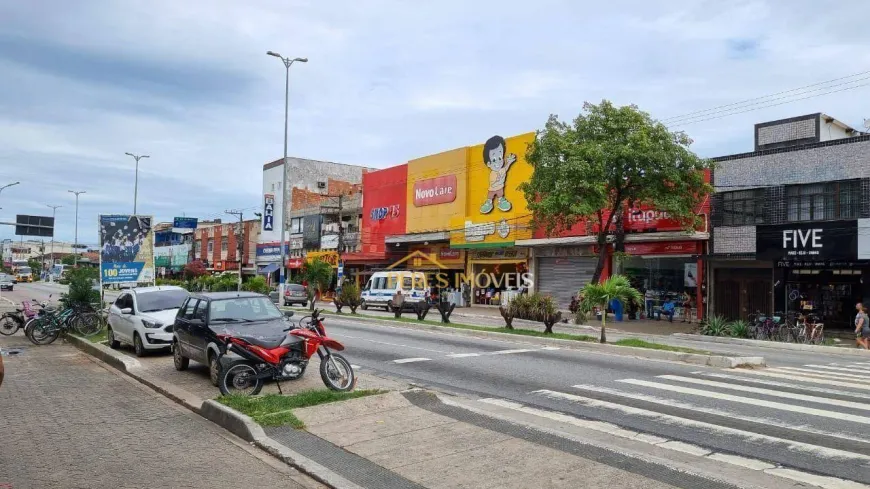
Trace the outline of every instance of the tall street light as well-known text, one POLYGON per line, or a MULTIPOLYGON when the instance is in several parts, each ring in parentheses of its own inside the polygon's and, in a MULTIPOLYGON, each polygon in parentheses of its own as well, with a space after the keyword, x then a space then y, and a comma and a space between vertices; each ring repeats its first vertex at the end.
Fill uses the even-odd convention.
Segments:
POLYGON ((131 153, 127 152, 125 154, 134 158, 136 163, 134 191, 134 206, 133 215, 137 215, 137 205, 138 183, 138 170, 139 160, 145 158, 149 158, 149 155, 135 155, 131 153))
POLYGON ((289 100, 289 70, 291 65, 295 62, 308 63, 308 58, 289 58, 281 56, 280 54, 269 50, 266 54, 280 59, 283 63, 286 69, 285 82, 285 107, 284 130, 284 146, 282 172, 282 182, 281 186, 282 190, 281 215, 280 224, 281 228, 280 251, 279 284, 279 296, 283 298, 283 290, 285 279, 285 261, 286 225, 287 191, 286 187, 287 179, 287 169, 288 157, 287 153, 288 141, 288 122, 289 100))
MULTIPOLYGON (((54 263, 54 258, 53 251, 54 239, 53 234, 55 233, 52 233, 51 246, 50 252, 51 260, 51 265, 53 269, 54 263)), ((56 214, 56 209, 61 207, 63 206, 57 205, 48 205, 47 203, 47 207, 52 208, 53 212, 52 216, 53 220, 53 224, 54 223, 56 214)), ((50 278, 50 273, 49 276, 50 278)))
POLYGON ((2 193, 2 190, 9 187, 14 186, 19 184, 20 182, 17 181, 0 187, 0 193, 2 193))
MULTIPOLYGON (((74 257, 77 252, 78 246, 77 236, 78 218, 79 195, 87 192, 85 191, 78 191, 68 190, 69 193, 75 194, 76 198, 75 224, 75 232, 74 257)), ((74 265, 77 265, 78 261, 77 255, 76 257, 74 265)))

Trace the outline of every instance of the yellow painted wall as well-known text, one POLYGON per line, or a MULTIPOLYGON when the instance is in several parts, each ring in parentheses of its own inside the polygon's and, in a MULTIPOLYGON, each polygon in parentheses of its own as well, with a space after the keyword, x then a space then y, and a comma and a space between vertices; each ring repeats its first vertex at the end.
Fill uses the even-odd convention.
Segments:
POLYGON ((501 187, 498 173, 484 162, 484 143, 468 148, 467 187, 467 199, 461 215, 455 215, 451 221, 451 246, 511 246, 515 240, 531 238, 530 218, 524 194, 518 187, 522 182, 528 181, 534 169, 526 160, 525 156, 528 146, 535 140, 535 133, 527 133, 521 135, 505 138, 504 161, 515 160, 509 167, 505 175, 503 188, 495 191, 503 194, 509 204, 500 209, 500 200, 498 196, 490 198, 491 189, 501 187))
POLYGON ((464 147, 409 161, 408 163, 407 206, 407 216, 406 233, 413 233, 443 231, 450 231, 451 219, 455 216, 465 213, 467 190, 466 183, 467 149, 464 147), (444 176, 446 175, 456 175, 456 196, 453 202, 421 206, 415 206, 415 182, 444 176))

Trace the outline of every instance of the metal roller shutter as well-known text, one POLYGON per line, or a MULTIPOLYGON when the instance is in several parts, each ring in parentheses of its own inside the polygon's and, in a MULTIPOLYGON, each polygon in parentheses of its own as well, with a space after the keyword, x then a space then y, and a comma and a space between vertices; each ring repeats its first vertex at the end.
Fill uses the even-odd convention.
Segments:
POLYGON ((539 257, 538 261, 537 276, 537 291, 543 294, 552 296, 557 302, 560 308, 567 310, 571 301, 571 297, 575 294, 584 286, 591 281, 597 262, 597 257, 539 257))

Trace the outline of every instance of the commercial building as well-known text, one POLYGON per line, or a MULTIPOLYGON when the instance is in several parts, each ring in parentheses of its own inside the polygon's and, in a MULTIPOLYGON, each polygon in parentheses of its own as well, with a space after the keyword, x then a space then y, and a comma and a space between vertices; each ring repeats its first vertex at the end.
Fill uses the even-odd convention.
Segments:
POLYGON ((709 297, 713 311, 729 318, 748 318, 752 313, 815 314, 830 328, 850 328, 856 302, 870 300, 870 137, 825 114, 818 113, 755 125, 755 151, 716 158, 713 182, 716 192, 712 200, 712 252, 710 257, 711 287, 709 297))
POLYGON ((163 277, 179 276, 188 262, 193 258, 193 245, 195 241, 195 232, 198 225, 198 218, 177 218, 172 222, 164 222, 154 225, 154 257, 157 276, 163 277))
MULTIPOLYGON (((256 254, 256 264, 259 272, 276 279, 280 256, 281 222, 283 222, 290 237, 285 245, 286 266, 291 269, 301 268, 304 251, 302 240, 302 219, 291 223, 290 212, 296 195, 296 210, 319 206, 319 197, 324 194, 328 194, 331 187, 335 191, 348 185, 361 184, 362 175, 372 169, 361 166, 292 157, 288 157, 286 168, 286 189, 282 188, 283 169, 284 158, 263 165, 263 208, 260 226, 260 234, 256 254), (312 199, 317 200, 318 204, 312 204, 312 199)), ((348 242, 354 238, 353 231, 349 231, 348 242)), ((312 227, 313 221, 309 220, 312 227)))
POLYGON ((239 271, 244 275, 253 275, 257 273, 256 264, 256 251, 260 233, 261 219, 250 219, 240 223, 200 222, 194 234, 193 253, 194 259, 202 261, 208 271, 212 272, 239 271))

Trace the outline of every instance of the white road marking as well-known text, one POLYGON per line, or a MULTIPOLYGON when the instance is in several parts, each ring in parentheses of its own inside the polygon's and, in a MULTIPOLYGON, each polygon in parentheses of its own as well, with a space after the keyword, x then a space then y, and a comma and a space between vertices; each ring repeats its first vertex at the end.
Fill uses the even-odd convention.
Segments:
POLYGON ((773 468, 764 470, 764 474, 773 475, 811 485, 825 489, 866 489, 870 486, 856 482, 833 477, 823 476, 786 468, 773 468))
POLYGON ((417 357, 413 358, 407 358, 394 360, 393 363, 400 364, 418 362, 426 361, 430 361, 432 359, 427 358, 417 357))
POLYGON ((361 367, 357 365, 351 365, 351 369, 354 370, 359 370, 361 367))
POLYGON ((548 347, 544 347, 541 349, 547 351, 562 350, 560 349, 562 348, 558 347, 546 346, 548 347))
POLYGON ((402 348, 419 350, 437 353, 452 353, 447 351, 431 349, 406 345, 387 342, 349 335, 343 334, 342 335, 343 338, 348 338, 357 339, 377 344, 400 347, 402 348))
POLYGON ((668 441, 657 446, 659 446, 684 453, 697 456, 703 456, 711 454, 711 450, 691 444, 678 441, 668 441))
POLYGON ((483 354, 481 353, 459 353, 455 354, 451 354, 445 356, 451 358, 458 358, 475 357, 480 356, 483 354))
POLYGON ((842 372, 832 372, 794 367, 779 367, 769 370, 781 372, 782 371, 800 373, 800 374, 822 378, 828 378, 844 380, 850 380, 870 382, 870 377, 865 375, 841 373, 842 372))
POLYGON ((825 410, 746 397, 710 391, 636 379, 623 379, 616 382, 625 383, 685 394, 689 394, 704 397, 756 406, 760 406, 780 410, 812 415, 870 425, 870 418, 846 413, 825 410))
POLYGON ((507 350, 501 350, 492 352, 488 352, 487 355, 498 355, 509 354, 522 353, 538 351, 537 349, 511 349, 507 350))
POLYGON ((663 375, 657 377, 663 379, 708 386, 726 389, 765 395, 825 404, 853 409, 870 411, 870 405, 862 403, 832 399, 761 388, 752 387, 735 384, 685 377, 674 375, 663 375))
POLYGON ((772 380, 749 378, 745 378, 740 376, 707 372, 701 373, 708 377, 741 381, 754 384, 797 389, 805 391, 826 394, 849 396, 857 398, 861 398, 870 400, 870 395, 863 393, 817 387, 802 385, 794 383, 782 382, 772 380))
POLYGON ((742 374, 778 378, 798 381, 803 382, 819 384, 842 387, 848 387, 863 390, 870 390, 870 386, 866 386, 850 382, 845 382, 829 379, 824 379, 809 377, 791 372, 774 372, 773 369, 755 371, 751 370, 745 370, 741 372, 742 374))
POLYGON ((830 370, 842 372, 852 373, 853 375, 857 375, 862 377, 866 377, 866 375, 860 375, 864 373, 864 367, 849 368, 832 366, 820 365, 809 364, 803 366, 817 369, 830 370))
POLYGON ((531 392, 555 399, 573 402, 590 407, 609 409, 659 422, 673 426, 681 426, 705 431, 731 437, 738 437, 747 442, 754 443, 762 442, 782 444, 786 445, 789 450, 811 455, 816 457, 859 462, 864 463, 870 462, 870 456, 852 452, 809 444, 762 434, 690 419, 629 406, 561 392, 546 390, 540 390, 531 392))
POLYGON ((706 457, 708 458, 743 467, 753 470, 762 470, 775 468, 777 466, 761 460, 734 455, 721 453, 712 453, 706 457))

